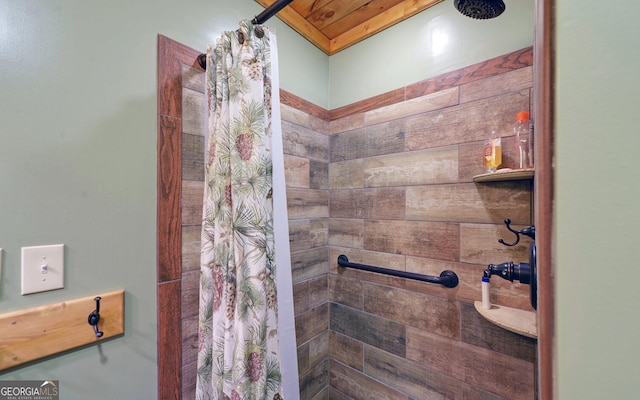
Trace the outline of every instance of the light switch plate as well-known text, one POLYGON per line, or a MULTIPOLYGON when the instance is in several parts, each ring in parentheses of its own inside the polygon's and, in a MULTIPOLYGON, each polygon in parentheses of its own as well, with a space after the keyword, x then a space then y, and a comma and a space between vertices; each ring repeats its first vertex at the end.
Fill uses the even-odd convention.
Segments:
POLYGON ((64 244, 53 245, 25 247, 22 248, 21 267, 21 294, 23 295, 64 288, 64 244))

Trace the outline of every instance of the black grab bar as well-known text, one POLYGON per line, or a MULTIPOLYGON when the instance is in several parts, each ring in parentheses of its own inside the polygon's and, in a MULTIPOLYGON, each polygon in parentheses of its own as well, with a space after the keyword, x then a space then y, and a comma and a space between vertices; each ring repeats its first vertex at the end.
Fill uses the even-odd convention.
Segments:
POLYGON ((453 271, 447 270, 441 272, 440 276, 432 276, 402 271, 395 270, 373 266, 349 262, 347 256, 343 255, 339 255, 337 260, 340 267, 357 269, 384 274, 399 277, 443 285, 444 287, 453 288, 457 286, 459 282, 458 276, 453 271))

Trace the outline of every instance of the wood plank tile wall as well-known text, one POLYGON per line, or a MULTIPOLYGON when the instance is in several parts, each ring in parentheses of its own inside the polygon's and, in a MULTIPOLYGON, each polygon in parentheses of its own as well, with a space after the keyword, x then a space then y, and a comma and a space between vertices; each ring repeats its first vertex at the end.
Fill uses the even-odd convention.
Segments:
MULTIPOLYGON (((529 48, 525 50, 391 92, 392 100, 381 97, 337 111, 338 120, 288 93, 283 96, 282 117, 301 399, 474 399, 509 400, 534 398, 535 341, 505 331, 481 319, 471 304, 480 298, 480 278, 486 263, 527 260, 527 242, 510 250, 496 243, 499 237, 511 238, 501 221, 509 217, 520 227, 531 225, 532 185, 528 182, 509 182, 489 185, 472 183, 472 177, 481 172, 480 151, 485 134, 493 128, 510 137, 516 112, 530 109, 532 83, 529 48), (446 268, 456 271, 460 279, 459 287, 452 289, 359 271, 338 269, 337 255, 346 253, 350 261, 433 275, 446 268)), ((183 69, 182 186, 182 396, 193 399, 195 387, 200 218, 204 173, 204 119, 203 72, 187 65, 183 69)), ((493 302, 529 310, 528 287, 493 279, 493 302)), ((505 166, 514 166, 513 137, 503 141, 505 166)))
MULTIPOLYGON (((330 298, 330 398, 343 399, 535 399, 534 376, 536 342, 501 329, 480 318, 472 304, 481 298, 480 279, 487 263, 528 260, 528 241, 511 249, 497 243, 498 238, 512 239, 502 222, 506 218, 523 227, 532 224, 532 186, 530 180, 476 185, 471 177, 484 171, 481 161, 483 140, 489 131, 498 130, 503 137, 504 167, 514 167, 514 145, 512 127, 517 111, 530 110, 532 79, 531 63, 512 63, 513 59, 526 59, 530 48, 459 71, 405 89, 404 93, 415 93, 419 87, 432 87, 426 94, 398 101, 376 96, 381 108, 365 102, 353 106, 354 112, 331 122, 329 178, 330 195, 329 224, 330 264, 329 288, 330 298), (460 285, 454 289, 337 267, 337 255, 346 254, 352 262, 433 275, 447 268, 459 274, 460 285), (498 65, 513 67, 493 68, 498 65)), ((530 310, 528 286, 492 279, 493 302, 530 310)), ((397 100, 399 89, 388 95, 397 100)))
POLYGON ((321 118, 284 103, 281 107, 282 117, 283 141, 285 157, 285 177, 287 189, 287 204, 289 220, 296 337, 297 341, 300 390, 300 398, 304 400, 328 399, 329 373, 329 274, 328 249, 329 239, 329 118, 321 118))

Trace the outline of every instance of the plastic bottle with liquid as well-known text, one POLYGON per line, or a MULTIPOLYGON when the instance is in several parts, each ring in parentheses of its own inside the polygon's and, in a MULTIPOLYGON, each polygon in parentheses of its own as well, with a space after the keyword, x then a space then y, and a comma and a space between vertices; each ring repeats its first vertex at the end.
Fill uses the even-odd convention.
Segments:
POLYGON ((502 152, 501 139, 496 131, 491 131, 484 145, 484 156, 483 160, 487 173, 491 173, 495 172, 502 162, 502 152))
POLYGON ((516 114, 516 122, 514 125, 514 133, 516 138, 517 168, 521 169, 532 168, 534 167, 533 151, 533 126, 530 120, 530 116, 529 112, 523 111, 516 114))

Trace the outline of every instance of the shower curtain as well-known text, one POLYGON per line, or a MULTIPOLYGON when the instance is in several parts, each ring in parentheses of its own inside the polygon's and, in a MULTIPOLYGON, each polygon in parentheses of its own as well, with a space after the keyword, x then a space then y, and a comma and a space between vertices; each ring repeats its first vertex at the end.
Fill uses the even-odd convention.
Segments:
MULTIPOLYGON (((266 28, 261 33, 248 21, 242 21, 237 31, 224 32, 218 39, 215 48, 208 48, 207 55, 206 88, 208 99, 208 134, 202 236, 199 321, 199 339, 196 399, 268 400, 284 398, 280 343, 282 334, 288 335, 287 341, 296 340, 292 326, 279 329, 279 297, 276 275, 276 250, 274 238, 274 197, 284 199, 284 185, 274 187, 274 170, 283 171, 277 76, 272 77, 272 51, 275 47, 275 35, 266 28)), ((279 258, 288 260, 288 237, 284 237, 287 246, 278 248, 279 258)), ((279 271, 278 279, 284 276, 284 284, 291 286, 289 259, 288 277, 279 271)), ((286 394, 297 391, 297 363, 294 368, 296 387, 286 394)), ((291 310, 292 321, 292 300, 284 305, 291 310)), ((280 210, 275 217, 283 219, 280 210)))

